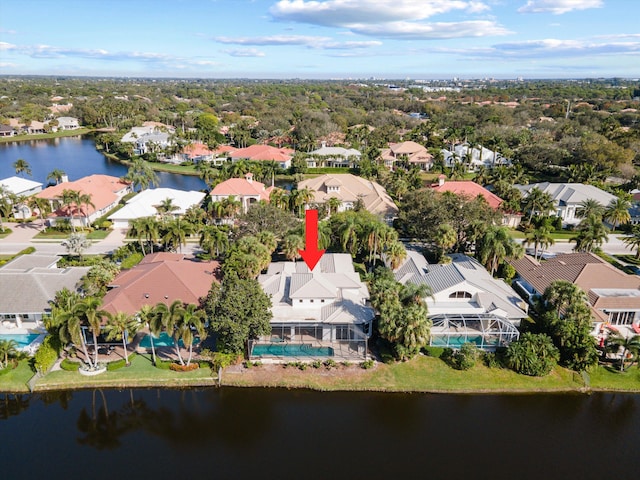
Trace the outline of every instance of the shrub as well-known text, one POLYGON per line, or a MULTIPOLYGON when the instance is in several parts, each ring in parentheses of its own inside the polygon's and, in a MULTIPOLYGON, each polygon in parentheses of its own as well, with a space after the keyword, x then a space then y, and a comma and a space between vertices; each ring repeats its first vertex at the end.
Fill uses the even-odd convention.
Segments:
POLYGON ((191 363, 187 365, 183 365, 174 363, 171 363, 169 367, 170 370, 180 372, 186 372, 195 370, 199 368, 199 364, 197 363, 191 363))
POLYGON ((360 365, 362 369, 369 369, 373 368, 375 364, 374 360, 370 359, 363 361, 360 365))
POLYGON ((442 355, 445 349, 444 347, 438 347, 428 346, 423 348, 423 352, 426 356, 431 357, 438 358, 442 358, 442 355))
POLYGON ((0 368, 0 376, 6 374, 17 367, 18 363, 18 361, 14 359, 9 359, 7 366, 3 368, 0 368))
POLYGON ((478 350, 476 345, 471 343, 464 343, 459 350, 455 351, 450 348, 445 348, 440 356, 441 359, 450 366, 458 370, 467 370, 471 368, 475 365, 478 354, 478 350))
POLYGON ((328 359, 324 361, 324 366, 328 369, 334 368, 337 367, 337 363, 332 359, 328 359))
POLYGON ((111 228, 113 224, 111 221, 107 220, 100 222, 100 228, 106 230, 112 229, 111 228))
POLYGON ((138 264, 143 258, 143 257, 142 253, 133 253, 122 261, 121 266, 122 269, 129 269, 138 264))
POLYGON ((156 360, 156 368, 158 368, 164 370, 169 370, 173 362, 169 361, 156 360))
POLYGON ((58 357, 58 350, 55 344, 57 343, 52 336, 47 336, 36 352, 34 358, 34 365, 37 371, 43 373, 48 371, 54 364, 58 357))
POLYGON ((341 362, 341 365, 346 368, 347 368, 351 367, 352 363, 348 361, 345 361, 341 362))
MULTIPOLYGON (((107 365, 107 370, 109 371, 113 371, 117 370, 126 366, 126 362, 124 358, 119 360, 110 362, 107 365)), ((136 355, 136 353, 132 353, 128 356, 130 363, 132 360, 136 355)))
POLYGON ((316 360, 311 363, 311 364, 314 369, 317 369, 321 367, 322 365, 322 361, 318 360, 316 360))
POLYGON ((31 246, 20 251, 17 255, 22 255, 31 254, 35 252, 36 251, 35 247, 31 246))
POLYGON ((68 371, 78 371, 79 368, 81 364, 79 362, 75 362, 67 358, 64 358, 60 364, 60 366, 63 370, 68 371))

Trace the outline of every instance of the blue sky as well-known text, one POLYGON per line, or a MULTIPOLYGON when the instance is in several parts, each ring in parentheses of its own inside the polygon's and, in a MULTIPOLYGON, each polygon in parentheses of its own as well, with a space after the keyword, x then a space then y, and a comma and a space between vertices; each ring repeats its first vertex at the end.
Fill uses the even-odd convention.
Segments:
POLYGON ((0 74, 234 78, 405 78, 424 79, 462 77, 529 78, 640 77, 640 3, 636 0, 241 0, 8 0, 0 1, 0 74))

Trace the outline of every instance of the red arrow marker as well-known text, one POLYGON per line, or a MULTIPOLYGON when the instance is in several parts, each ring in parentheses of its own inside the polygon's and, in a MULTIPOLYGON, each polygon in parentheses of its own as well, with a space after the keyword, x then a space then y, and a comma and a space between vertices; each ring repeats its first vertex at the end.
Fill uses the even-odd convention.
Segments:
POLYGON ((318 210, 305 210, 305 228, 306 226, 305 235, 306 238, 305 243, 305 250, 299 250, 300 255, 312 272, 313 270, 323 255, 326 250, 318 250, 318 210))

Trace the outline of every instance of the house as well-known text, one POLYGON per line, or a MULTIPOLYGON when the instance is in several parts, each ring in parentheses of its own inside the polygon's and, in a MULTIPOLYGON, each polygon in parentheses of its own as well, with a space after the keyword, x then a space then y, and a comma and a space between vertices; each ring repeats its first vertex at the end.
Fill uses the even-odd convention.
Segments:
POLYGON ((79 123, 77 118, 64 116, 57 118, 58 123, 57 130, 72 130, 80 128, 79 123))
POLYGON ((120 141, 124 143, 134 143, 134 153, 138 155, 142 155, 146 153, 153 152, 159 149, 164 149, 172 144, 171 136, 173 135, 174 131, 173 127, 166 126, 155 122, 151 122, 140 127, 134 127, 122 137, 120 141))
POLYGON ((567 253, 539 262, 527 255, 521 259, 509 262, 516 269, 517 277, 514 286, 531 302, 542 294, 555 280, 564 280, 576 285, 586 292, 595 323, 596 331, 603 323, 616 326, 623 333, 630 334, 634 326, 640 327, 640 278, 636 275, 629 275, 614 267, 604 260, 592 253, 567 253))
POLYGON ((301 360, 322 357, 339 357, 345 359, 365 359, 367 354, 367 340, 370 335, 374 312, 368 304, 369 294, 367 288, 354 270, 351 255, 342 253, 326 253, 311 273, 304 262, 275 262, 270 264, 266 274, 262 274, 257 278, 264 291, 271 296, 272 308, 271 333, 250 343, 250 357, 254 359, 289 359, 294 356, 301 360))
MULTIPOLYGON (((503 201, 500 197, 478 184, 472 181, 446 181, 445 175, 441 174, 438 178, 438 183, 431 185, 432 189, 441 193, 449 192, 469 198, 474 198, 480 196, 484 198, 490 207, 496 210, 500 210, 503 201)), ((522 217, 521 213, 505 212, 502 215, 501 225, 516 228, 520 223, 522 217)))
POLYGON ((390 143, 389 148, 381 150, 381 157, 386 167, 394 171, 397 162, 405 162, 411 166, 417 166, 422 170, 426 171, 430 170, 433 164, 433 157, 424 146, 412 141, 407 141, 399 143, 390 143))
POLYGON ((239 160, 256 161, 269 161, 277 163, 281 168, 285 169, 290 167, 294 151, 288 148, 278 148, 267 145, 251 145, 251 146, 234 150, 229 155, 234 163, 239 160))
POLYGON ((116 206, 122 197, 131 191, 131 187, 129 183, 112 176, 98 174, 94 174, 75 181, 66 181, 47 188, 36 194, 40 198, 46 198, 50 203, 53 213, 48 216, 48 223, 53 226, 59 219, 68 219, 76 226, 89 226, 93 221, 107 213, 116 206), (92 204, 70 205, 63 205, 62 199, 64 190, 70 190, 90 195, 92 204))
POLYGON ((182 161, 190 161, 194 163, 207 162, 211 162, 214 157, 214 153, 208 146, 204 144, 199 142, 195 142, 185 146, 182 151, 182 161))
POLYGON ((3 330, 7 329, 14 333, 26 333, 43 330, 42 318, 51 312, 51 303, 54 299, 56 292, 65 288, 71 291, 76 291, 82 278, 88 271, 89 267, 79 267, 57 268, 57 263, 60 257, 53 255, 30 254, 17 257, 0 268, 0 320, 3 330))
POLYGON ((564 224, 577 225, 582 219, 576 216, 576 210, 580 207, 581 203, 587 200, 594 200, 604 207, 607 207, 612 201, 617 199, 617 197, 594 186, 578 183, 557 183, 544 182, 526 185, 514 185, 525 198, 533 188, 537 188, 542 191, 549 194, 553 200, 555 207, 555 215, 561 217, 564 224))
POLYGON ((242 203, 242 209, 245 213, 252 204, 261 201, 269 202, 271 193, 275 187, 266 187, 263 183, 253 180, 253 174, 249 172, 242 178, 231 178, 216 185, 210 193, 212 200, 218 202, 229 197, 233 197, 242 203))
POLYGON ((458 348, 464 343, 471 342, 484 349, 492 350, 500 346, 505 346, 519 337, 517 328, 522 320, 527 317, 527 305, 511 287, 502 281, 494 279, 481 264, 471 257, 461 254, 450 254, 451 263, 430 265, 420 252, 407 250, 407 257, 401 266, 394 271, 395 279, 403 284, 410 283, 429 286, 432 294, 425 299, 433 326, 431 330, 431 345, 458 348))
POLYGON ((397 216, 398 208, 382 186, 375 182, 350 174, 326 174, 302 181, 298 185, 299 190, 307 188, 313 192, 314 197, 310 204, 326 204, 333 196, 341 201, 337 211, 353 209, 357 202, 361 200, 366 210, 382 217, 389 222, 397 216))
POLYGON ((361 152, 355 149, 349 149, 342 147, 327 147, 325 142, 323 141, 320 148, 309 153, 306 159, 307 165, 310 168, 323 167, 344 167, 355 168, 360 160, 361 152))
POLYGON ((170 199, 177 208, 171 215, 178 216, 184 215, 190 207, 200 205, 206 193, 195 191, 186 191, 168 188, 156 188, 143 190, 128 201, 125 206, 107 217, 113 223, 113 228, 128 228, 131 220, 144 217, 155 217, 158 213, 157 206, 161 204, 165 199, 170 199))
POLYGON ((42 183, 16 176, 13 176, 0 180, 0 185, 18 197, 25 196, 30 196, 42 191, 42 183))
POLYGON ((497 152, 486 148, 480 145, 480 148, 472 147, 466 143, 453 146, 453 151, 442 149, 441 152, 443 156, 445 166, 450 168, 457 163, 467 163, 469 171, 478 171, 481 167, 492 168, 499 165, 510 165, 511 161, 497 152))
POLYGON ((15 135, 15 130, 12 126, 8 125, 0 125, 0 137, 11 137, 15 135))
POLYGON ((132 315, 138 312, 143 305, 156 306, 159 302, 169 305, 178 299, 186 304, 199 304, 201 298, 205 297, 214 282, 219 282, 219 263, 215 261, 200 261, 181 254, 169 253, 155 253, 147 255, 138 265, 130 269, 120 272, 108 287, 109 289, 104 298, 102 308, 111 313, 123 312, 132 315))

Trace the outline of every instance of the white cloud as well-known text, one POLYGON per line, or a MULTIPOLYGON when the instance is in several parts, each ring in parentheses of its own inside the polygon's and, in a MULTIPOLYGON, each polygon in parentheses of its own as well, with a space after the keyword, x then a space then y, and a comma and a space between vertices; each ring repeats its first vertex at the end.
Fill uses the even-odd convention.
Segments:
POLYGON ((557 15, 566 13, 575 10, 580 10, 603 7, 603 0, 528 0, 527 4, 518 9, 518 13, 551 13, 557 15))
POLYGON ((231 56, 238 57, 264 57, 265 53, 260 51, 256 49, 236 49, 234 50, 223 50, 223 52, 231 56))
POLYGON ((275 19, 327 26, 345 26, 351 24, 374 24, 405 20, 420 20, 455 10, 460 10, 469 13, 477 13, 490 9, 487 5, 480 1, 444 0, 336 0, 316 1, 294 0, 281 0, 269 9, 271 14, 275 19))
POLYGON ((455 22, 421 23, 407 22, 393 22, 377 25, 356 25, 352 26, 352 30, 357 33, 364 35, 420 40, 429 39, 445 39, 465 37, 475 37, 505 35, 511 33, 507 29, 492 21, 479 20, 477 21, 455 22))
POLYGON ((0 68, 13 68, 17 66, 17 64, 6 62, 0 62, 0 68))
POLYGON ((0 51, 5 50, 14 50, 17 48, 16 45, 5 42, 0 42, 0 51))
POLYGON ((355 49, 368 48, 382 45, 381 41, 354 41, 338 42, 329 37, 317 36, 289 35, 275 35, 271 36, 247 37, 218 37, 214 38, 215 41, 225 44, 263 46, 281 46, 288 45, 305 46, 309 48, 320 49, 355 49))

